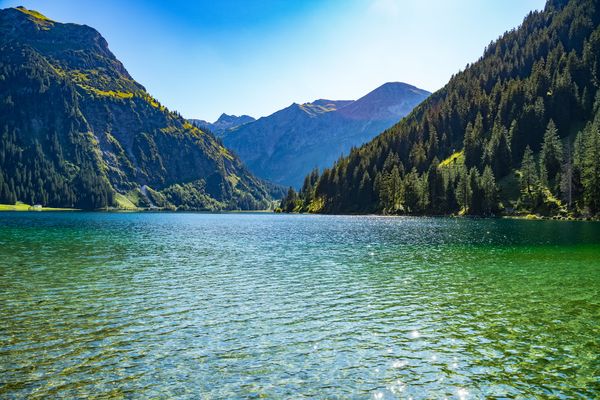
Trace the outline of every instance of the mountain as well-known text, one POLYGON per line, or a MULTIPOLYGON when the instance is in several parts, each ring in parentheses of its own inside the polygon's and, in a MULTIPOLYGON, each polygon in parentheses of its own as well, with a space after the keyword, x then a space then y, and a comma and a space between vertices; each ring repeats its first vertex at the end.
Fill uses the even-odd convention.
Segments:
POLYGON ((73 207, 91 209, 117 205, 128 206, 132 205, 202 209, 263 208, 268 204, 270 187, 249 173, 238 158, 221 145, 213 136, 195 127, 175 112, 170 111, 147 93, 144 87, 135 81, 111 52, 104 38, 94 29, 83 25, 58 23, 33 10, 18 7, 0 10, 0 203, 12 203, 17 200, 57 207, 73 207))
POLYGON ((223 113, 215 122, 211 123, 204 120, 196 119, 189 119, 190 122, 199 128, 205 131, 208 131, 214 134, 215 136, 220 137, 227 131, 238 127, 244 124, 249 123, 255 121, 255 118, 247 115, 238 116, 230 115, 223 113))
POLYGON ((343 154, 347 154, 352 147, 360 145, 371 139, 374 135, 391 126, 430 94, 426 91, 404 83, 395 82, 385 84, 356 101, 319 99, 311 103, 294 104, 271 115, 223 132, 223 143, 237 154, 255 175, 278 184, 297 187, 301 185, 305 175, 312 169, 329 165, 343 154))
POLYGON ((371 121, 392 121, 397 122, 403 117, 411 112, 415 106, 431 94, 426 91, 404 83, 397 82, 384 83, 383 85, 357 100, 340 109, 339 113, 345 117, 352 120, 371 121))
POLYGON ((508 32, 487 47, 479 60, 453 76, 446 86, 432 95, 400 122, 323 171, 323 176, 308 175, 300 195, 291 190, 282 205, 285 210, 304 210, 331 213, 454 214, 488 215, 500 213, 537 214, 567 217, 593 215, 600 212, 600 8, 595 0, 549 0, 543 11, 530 12, 520 27, 508 32))

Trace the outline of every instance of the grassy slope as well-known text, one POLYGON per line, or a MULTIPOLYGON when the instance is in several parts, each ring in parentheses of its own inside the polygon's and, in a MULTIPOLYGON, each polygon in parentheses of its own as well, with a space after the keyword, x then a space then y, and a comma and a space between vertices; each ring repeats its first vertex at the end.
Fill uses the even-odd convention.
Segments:
POLYGON ((39 209, 34 210, 32 206, 21 202, 17 202, 16 204, 12 205, 4 204, 0 204, 0 211, 74 211, 79 210, 74 208, 63 208, 43 207, 39 209))

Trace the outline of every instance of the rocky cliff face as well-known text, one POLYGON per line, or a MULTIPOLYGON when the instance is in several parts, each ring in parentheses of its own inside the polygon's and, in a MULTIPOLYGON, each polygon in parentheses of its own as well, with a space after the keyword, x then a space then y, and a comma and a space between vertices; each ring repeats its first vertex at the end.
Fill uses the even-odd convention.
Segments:
POLYGON ((223 135, 223 142, 238 155, 256 175, 282 185, 300 186, 304 178, 312 168, 330 165, 343 154, 347 154, 351 147, 361 145, 397 122, 428 96, 429 92, 404 83, 395 82, 385 84, 356 101, 320 99, 311 103, 294 104, 269 116, 227 131, 223 135))
POLYGON ((226 131, 236 128, 247 123, 255 121, 255 118, 247 115, 236 116, 223 113, 215 122, 211 123, 204 120, 196 119, 190 119, 189 121, 193 124, 199 128, 203 130, 212 132, 215 136, 220 137, 224 135, 226 131))
POLYGON ((136 82, 110 51, 107 43, 97 31, 87 26, 55 22, 36 12, 22 8, 0 10, 0 130, 2 144, 0 153, 0 202, 19 200, 55 206, 75 206, 83 208, 95 208, 114 205, 121 201, 142 205, 174 206, 197 209, 242 208, 264 208, 270 198, 268 186, 248 172, 238 158, 222 146, 212 135, 197 128, 176 113, 168 110, 146 92, 143 86, 136 82))

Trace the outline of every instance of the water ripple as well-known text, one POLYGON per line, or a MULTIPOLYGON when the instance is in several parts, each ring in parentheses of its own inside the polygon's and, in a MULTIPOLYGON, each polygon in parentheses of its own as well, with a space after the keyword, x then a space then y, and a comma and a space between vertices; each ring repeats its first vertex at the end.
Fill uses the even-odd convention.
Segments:
POLYGON ((517 397, 600 398, 600 225, 592 223, 416 218, 293 216, 249 214, 111 214, 68 213, 0 214, 0 398, 96 397, 117 398, 374 398, 510 398, 517 397))

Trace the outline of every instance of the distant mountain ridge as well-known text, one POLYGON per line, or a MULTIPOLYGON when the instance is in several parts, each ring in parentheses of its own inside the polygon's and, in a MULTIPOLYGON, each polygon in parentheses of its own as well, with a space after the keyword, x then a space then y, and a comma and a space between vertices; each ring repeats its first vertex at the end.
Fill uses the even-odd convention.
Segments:
POLYGON ((207 121, 199 119, 189 119, 190 122, 199 128, 203 130, 208 130, 216 136, 221 136, 228 130, 236 128, 241 125, 255 121, 255 118, 248 115, 234 116, 236 115, 230 115, 223 113, 215 122, 211 123, 207 121))
POLYGON ((0 203, 24 202, 48 206, 93 209, 119 205, 127 207, 142 206, 175 207, 206 210, 267 208, 270 201, 269 186, 249 173, 239 159, 220 144, 213 136, 193 126, 177 113, 168 110, 146 92, 145 88, 134 80, 111 52, 105 39, 93 28, 83 25, 56 22, 35 11, 20 7, 0 10, 0 203))
POLYGON ((357 100, 352 102, 339 111, 341 114, 350 119, 375 120, 395 120, 410 113, 417 104, 415 104, 415 99, 424 99, 432 93, 407 84, 398 82, 383 83, 383 85, 357 100))
POLYGON ((299 104, 295 103, 270 115, 225 131, 221 135, 224 144, 238 155, 256 175, 278 184, 299 187, 307 173, 311 170, 329 165, 343 154, 347 154, 352 147, 361 145, 397 122, 417 105, 429 96, 429 92, 401 82, 391 82, 383 85, 357 100, 336 100, 320 99, 310 103, 299 104))

